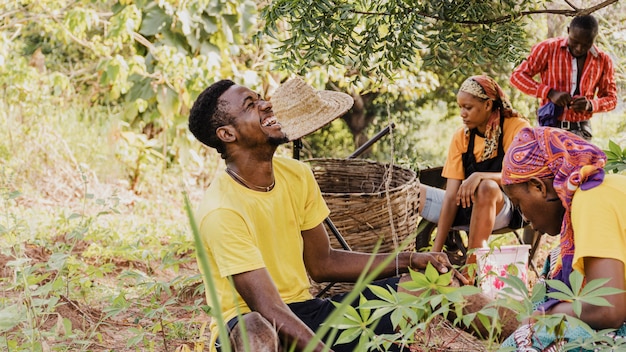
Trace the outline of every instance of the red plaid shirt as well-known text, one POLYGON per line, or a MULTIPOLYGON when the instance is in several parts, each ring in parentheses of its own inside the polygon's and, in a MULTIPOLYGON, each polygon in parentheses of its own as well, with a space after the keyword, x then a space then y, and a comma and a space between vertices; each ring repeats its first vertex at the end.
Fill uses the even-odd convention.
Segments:
MULTIPOLYGON (((567 38, 552 38, 539 43, 532 48, 529 56, 515 69, 510 78, 510 83, 526 94, 537 97, 542 99, 542 106, 550 100, 546 97, 551 89, 573 93, 576 86, 576 59, 570 54, 567 44, 567 38), (539 73, 542 82, 537 82, 532 78, 539 73)), ((594 45, 589 51, 584 66, 579 87, 581 94, 591 101, 592 107, 592 112, 575 112, 566 108, 564 114, 558 119, 565 121, 578 121, 589 120, 594 112, 601 112, 613 110, 617 103, 617 91, 612 60, 607 54, 601 51, 594 45)))

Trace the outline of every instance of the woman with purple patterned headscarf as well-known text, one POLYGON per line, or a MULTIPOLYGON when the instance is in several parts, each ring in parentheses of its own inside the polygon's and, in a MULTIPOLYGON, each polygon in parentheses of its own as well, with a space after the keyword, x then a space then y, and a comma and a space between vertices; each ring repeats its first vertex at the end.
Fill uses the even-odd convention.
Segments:
MULTIPOLYGON (((558 250, 549 261, 548 278, 560 281, 570 286, 570 275, 574 269, 583 274, 586 282, 598 279, 610 279, 604 286, 620 290, 626 290, 626 175, 605 174, 603 168, 606 162, 606 156, 598 147, 567 131, 547 127, 523 128, 514 140, 503 161, 502 182, 505 192, 535 229, 550 235, 561 235, 558 250)), ((524 350, 553 351, 568 349, 565 344, 578 338, 591 338, 586 330, 569 327, 565 329, 565 336, 558 336, 543 329, 535 329, 531 323, 521 326, 502 346, 515 346, 524 350)), ((613 335, 626 336, 626 292, 604 296, 611 306, 599 306, 583 303, 579 318, 593 329, 620 329, 613 335)), ((546 297, 536 308, 536 314, 549 313, 562 313, 576 317, 573 303, 546 297)))

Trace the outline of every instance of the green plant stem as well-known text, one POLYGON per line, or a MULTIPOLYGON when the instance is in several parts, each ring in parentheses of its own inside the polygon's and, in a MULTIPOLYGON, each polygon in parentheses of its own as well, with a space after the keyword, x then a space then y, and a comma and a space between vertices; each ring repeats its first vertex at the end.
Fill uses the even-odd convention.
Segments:
POLYGON ((159 313, 159 320, 161 328, 160 331, 163 341, 164 348, 165 352, 169 351, 166 337, 165 330, 165 326, 163 320, 163 314, 161 313, 159 313))

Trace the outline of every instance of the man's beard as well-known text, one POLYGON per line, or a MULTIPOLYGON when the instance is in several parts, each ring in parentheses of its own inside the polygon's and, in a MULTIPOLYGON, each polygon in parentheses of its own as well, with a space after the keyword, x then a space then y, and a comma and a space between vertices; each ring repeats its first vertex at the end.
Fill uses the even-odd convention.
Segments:
POLYGON ((271 145, 276 146, 276 147, 288 142, 289 142, 289 138, 283 133, 282 137, 268 137, 268 143, 271 145))

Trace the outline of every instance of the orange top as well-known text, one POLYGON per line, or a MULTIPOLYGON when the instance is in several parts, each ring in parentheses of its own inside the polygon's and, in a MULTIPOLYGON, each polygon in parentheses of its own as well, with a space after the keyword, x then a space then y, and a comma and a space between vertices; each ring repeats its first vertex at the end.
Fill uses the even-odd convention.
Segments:
MULTIPOLYGON (((468 147, 468 140, 465 136, 464 128, 460 128, 453 136, 449 149, 448 154, 442 173, 443 177, 451 179, 464 180, 465 174, 462 159, 462 154, 465 153, 468 147)), ((515 135, 524 127, 530 127, 528 120, 520 117, 504 118, 503 135, 504 150, 507 151, 515 135)), ((485 139, 478 135, 476 135, 473 152, 477 162, 481 162, 484 146, 485 139)))

